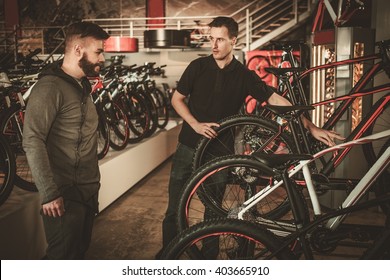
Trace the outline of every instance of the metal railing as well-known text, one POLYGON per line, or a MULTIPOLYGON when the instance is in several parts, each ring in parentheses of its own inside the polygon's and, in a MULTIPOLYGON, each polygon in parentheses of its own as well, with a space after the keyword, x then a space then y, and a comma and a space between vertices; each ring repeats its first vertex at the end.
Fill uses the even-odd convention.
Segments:
MULTIPOLYGON (((249 50, 258 48, 274 38, 271 33, 276 30, 276 37, 287 31, 294 25, 305 20, 309 17, 314 0, 257 0, 249 3, 230 15, 226 15, 234 18, 239 23, 238 48, 245 50, 249 50), (266 41, 260 39, 269 34, 266 41)), ((84 20, 97 23, 108 32, 111 36, 125 36, 137 38, 141 49, 143 48, 143 32, 147 30, 159 28, 181 30, 188 30, 197 35, 202 34, 207 36, 207 25, 216 15, 212 16, 171 17, 141 18, 116 18, 88 19, 84 20)), ((202 44, 204 48, 208 44, 202 44)))
MULTIPOLYGON (((237 48, 241 49, 245 51, 257 49, 266 44, 271 40, 276 38, 287 32, 296 25, 309 17, 314 0, 256 0, 249 3, 233 13, 227 16, 233 17, 239 24, 239 31, 237 48)), ((143 50, 144 31, 159 28, 181 30, 190 30, 193 36, 208 36, 208 29, 207 25, 216 15, 212 16, 165 17, 151 18, 144 17, 136 18, 115 18, 87 19, 83 20, 97 23, 108 32, 111 36, 125 36, 138 38, 139 44, 139 49, 143 50)), ((41 34, 41 36, 35 35, 42 41, 38 47, 42 48, 43 53, 50 53, 53 49, 58 50, 58 47, 52 47, 49 52, 46 47, 44 34, 47 34, 48 30, 61 29, 62 27, 45 26, 43 27, 29 28, 21 27, 18 35, 19 37, 12 40, 13 48, 18 50, 22 47, 21 43, 24 39, 22 34, 34 32, 41 34)), ((4 30, 4 35, 14 32, 14 30, 4 30)), ((4 46, 0 40, 0 48, 9 47, 9 45, 4 46)), ((201 47, 209 47, 206 41, 201 47)), ((59 40, 58 45, 63 44, 63 41, 59 40)))

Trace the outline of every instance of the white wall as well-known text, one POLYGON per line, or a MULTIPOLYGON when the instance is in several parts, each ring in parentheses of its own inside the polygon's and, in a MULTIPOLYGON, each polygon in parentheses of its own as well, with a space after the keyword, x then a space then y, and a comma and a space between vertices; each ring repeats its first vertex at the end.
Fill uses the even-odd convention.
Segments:
MULTIPOLYGON (((154 77, 152 78, 156 80, 158 87, 163 82, 168 83, 170 87, 175 87, 183 72, 189 63, 193 60, 201 56, 206 56, 211 54, 210 48, 201 48, 197 49, 153 49, 150 51, 143 51, 136 53, 104 53, 106 60, 109 60, 112 55, 124 55, 126 56, 123 62, 124 65, 134 65, 132 64, 142 65, 146 62, 156 62, 156 66, 166 65, 165 72, 166 78, 154 77)), ((240 51, 236 51, 234 54, 239 61, 243 62, 244 54, 240 51)))

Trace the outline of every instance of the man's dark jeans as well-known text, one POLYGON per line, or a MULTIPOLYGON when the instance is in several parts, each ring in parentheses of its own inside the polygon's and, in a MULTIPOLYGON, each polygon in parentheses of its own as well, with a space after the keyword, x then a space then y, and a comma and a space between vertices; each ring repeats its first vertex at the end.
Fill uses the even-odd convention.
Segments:
MULTIPOLYGON (((160 254, 175 237, 178 234, 176 221, 177 215, 177 210, 181 193, 192 173, 192 163, 195 150, 179 143, 176 152, 173 157, 173 159, 169 185, 169 200, 165 218, 163 222, 163 249, 157 254, 156 258, 159 258, 160 254)), ((218 241, 209 241, 208 246, 204 246, 202 252, 205 258, 214 259, 218 251, 218 241)), ((220 186, 214 185, 213 186, 209 193, 210 194, 214 193, 214 200, 221 202, 222 200, 225 187, 224 180, 218 180, 221 184, 220 186)), ((206 207, 204 215, 204 219, 207 220, 218 216, 210 209, 206 207)), ((222 171, 219 175, 223 178, 227 177, 226 172, 222 171)), ((210 156, 207 161, 211 160, 214 157, 210 156)))
POLYGON ((165 217, 163 223, 163 248, 165 248, 169 243, 177 234, 176 218, 176 214, 181 192, 186 182, 192 173, 192 163, 193 157, 195 150, 180 143, 179 143, 176 151, 173 157, 172 167, 170 177, 168 193, 169 191, 169 198, 168 205, 165 217))
POLYGON ((84 259, 87 250, 90 244, 95 213, 93 209, 81 203, 68 200, 65 200, 65 214, 61 217, 51 217, 44 215, 42 215, 46 237, 48 245, 46 252, 46 259, 84 259))

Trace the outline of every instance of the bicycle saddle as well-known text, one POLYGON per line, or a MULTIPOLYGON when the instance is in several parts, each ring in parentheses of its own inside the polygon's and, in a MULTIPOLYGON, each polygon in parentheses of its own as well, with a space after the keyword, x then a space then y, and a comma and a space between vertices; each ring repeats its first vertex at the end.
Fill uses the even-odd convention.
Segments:
POLYGON ((250 155, 253 157, 257 160, 263 163, 269 167, 274 168, 281 169, 277 167, 282 167, 283 170, 286 163, 303 160, 309 160, 313 158, 312 155, 306 154, 265 154, 262 152, 254 152, 254 153, 250 155))

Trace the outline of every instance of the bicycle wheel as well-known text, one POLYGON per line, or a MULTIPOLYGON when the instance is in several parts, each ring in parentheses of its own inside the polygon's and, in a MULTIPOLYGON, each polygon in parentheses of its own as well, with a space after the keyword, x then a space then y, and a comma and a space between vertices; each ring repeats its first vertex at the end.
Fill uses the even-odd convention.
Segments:
MULTIPOLYGON (((384 107, 382 111, 371 126, 367 130, 364 134, 364 136, 368 136, 377 133, 390 129, 390 102, 387 102, 384 107)), ((389 145, 388 139, 380 139, 367 144, 363 145, 363 151, 367 161, 368 166, 372 166, 376 161, 381 150, 385 147, 389 145)), ((390 94, 388 94, 382 98, 390 98, 390 94)), ((377 103, 379 104, 383 101, 378 99, 377 103)))
POLYGON ((14 180, 16 172, 16 167, 14 155, 6 139, 0 134, 0 206, 7 200, 13 188, 14 184, 14 180))
POLYGON ((146 137, 148 137, 152 135, 157 130, 158 126, 158 113, 156 105, 153 100, 150 94, 147 93, 143 91, 138 92, 143 99, 148 107, 148 111, 150 112, 150 116, 149 120, 150 122, 149 129, 146 133, 146 137))
POLYGON ((15 185, 24 190, 33 192, 37 191, 27 159, 24 150, 22 146, 23 134, 22 136, 23 131, 24 109, 22 109, 20 103, 16 103, 3 111, 0 117, 1 121, 0 126, 0 132, 4 135, 10 146, 15 158, 16 164, 15 185))
POLYGON ((146 137, 146 134, 149 129, 150 123, 150 112, 143 98, 137 94, 132 93, 126 94, 121 95, 118 101, 121 102, 123 109, 124 107, 128 118, 129 124, 130 133, 128 143, 134 144, 140 141, 146 137))
MULTIPOLYGON (((390 164, 382 173, 377 180, 375 185, 374 188, 374 192, 376 196, 377 197, 381 197, 390 192, 390 188, 389 184, 390 180, 390 164)), ((380 206, 382 210, 384 213, 388 213, 390 216, 390 202, 386 202, 388 203, 381 203, 380 206)), ((378 155, 381 156, 390 145, 390 137, 385 143, 382 148, 378 155)))
POLYGON ((253 115, 235 115, 224 119, 219 122, 220 127, 214 129, 218 134, 217 138, 210 139, 203 137, 198 142, 195 152, 193 162, 193 171, 213 158, 226 155, 243 154, 250 154, 256 151, 262 151, 265 153, 283 154, 297 152, 294 143, 290 135, 285 132, 280 132, 281 128, 276 122, 253 115))
POLYGON ((150 93, 156 106, 158 117, 158 125, 157 123, 158 128, 163 129, 167 125, 169 118, 169 114, 167 102, 165 97, 162 92, 158 89, 157 88, 153 88, 150 93))
POLYGON ((175 238, 164 251, 161 258, 164 259, 219 259, 223 260, 240 259, 295 259, 295 257, 288 248, 284 249, 272 256, 272 253, 281 248, 282 240, 278 238, 266 229, 255 224, 240 220, 230 219, 217 219, 204 222, 188 229, 175 238))
POLYGON ((366 260, 389 260, 390 258, 390 228, 388 227, 383 229, 382 233, 380 233, 374 241, 372 245, 366 250, 361 258, 361 259, 366 260))
POLYGON ((108 102, 102 106, 105 116, 107 122, 109 126, 110 134, 109 133, 110 140, 109 142, 111 147, 115 150, 122 150, 127 147, 129 136, 129 128, 127 116, 124 112, 122 108, 115 102, 108 102))
MULTIPOLYGON (((185 185, 180 196, 177 213, 177 224, 179 232, 201 221, 217 217, 221 217, 238 218, 238 213, 242 208, 244 202, 259 192, 264 190, 274 175, 273 170, 252 157, 247 155, 232 155, 214 159, 194 172, 185 185)), ((293 218, 286 190, 283 185, 270 192, 243 215, 243 219, 260 222, 265 222, 264 219, 276 221, 289 221, 293 218)), ((294 198, 297 200, 298 210, 303 218, 303 222, 307 222, 309 218, 308 208, 301 190, 296 185, 293 189, 294 198)), ((275 228, 280 226, 276 223, 272 223, 275 228)))
POLYGON ((98 158, 99 160, 104 158, 107 154, 109 150, 110 145, 109 138, 110 140, 109 134, 110 132, 109 127, 107 122, 105 120, 103 115, 102 117, 102 112, 97 108, 99 123, 98 121, 97 138, 97 152, 98 158))

